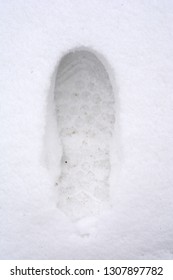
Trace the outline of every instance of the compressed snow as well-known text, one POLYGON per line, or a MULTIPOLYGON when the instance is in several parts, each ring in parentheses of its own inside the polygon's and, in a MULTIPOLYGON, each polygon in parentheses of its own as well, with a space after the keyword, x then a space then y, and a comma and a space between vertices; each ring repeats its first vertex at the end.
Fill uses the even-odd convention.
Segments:
POLYGON ((173 115, 173 66, 172 62, 173 52, 172 40, 173 26, 173 5, 171 1, 151 1, 147 0, 120 1, 84 0, 72 1, 68 0, 12 1, 0 1, 0 59, 1 63, 0 88, 0 118, 1 122, 0 129, 1 134, 0 143, 0 259, 53 259, 143 259, 147 258, 168 259, 173 258, 173 223, 172 218, 173 206, 172 202, 173 190, 173 147, 172 143, 173 133, 172 119, 173 115), (92 53, 97 53, 108 74, 114 91, 115 125, 111 144, 110 161, 111 170, 108 190, 111 207, 92 217, 86 217, 75 222, 57 207, 58 192, 54 183, 61 173, 62 143, 57 130, 56 111, 50 109, 53 98, 59 62, 68 52, 77 48, 86 49, 92 53))
POLYGON ((61 61, 56 79, 54 104, 56 108, 57 127, 61 141, 63 153, 61 160, 61 174, 57 180, 56 184, 58 189, 58 206, 66 213, 75 219, 84 217, 89 215, 93 215, 100 212, 102 207, 105 212, 105 204, 109 199, 109 183, 108 181, 110 173, 110 139, 113 133, 115 115, 114 110, 114 96, 107 72, 95 55, 85 50, 77 50, 69 54, 61 61))

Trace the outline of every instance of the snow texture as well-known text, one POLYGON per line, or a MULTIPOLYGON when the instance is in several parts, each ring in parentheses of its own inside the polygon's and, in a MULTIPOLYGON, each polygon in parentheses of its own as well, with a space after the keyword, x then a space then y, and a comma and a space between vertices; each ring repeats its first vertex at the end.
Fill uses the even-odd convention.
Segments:
POLYGON ((0 121, 0 259, 173 259, 173 205, 172 201, 173 193, 173 94, 173 16, 173 5, 171 1, 127 0, 108 1, 98 0, 72 0, 5 1, 0 0, 0 7, 0 121))

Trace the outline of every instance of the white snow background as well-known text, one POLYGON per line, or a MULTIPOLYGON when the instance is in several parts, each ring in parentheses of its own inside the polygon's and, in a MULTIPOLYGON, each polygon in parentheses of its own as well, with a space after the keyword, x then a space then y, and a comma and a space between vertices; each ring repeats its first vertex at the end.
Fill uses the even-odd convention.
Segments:
MULTIPOLYGON (((91 0, 27 0, 0 0, 0 7, 0 259, 168 259, 173 258, 173 117, 173 2, 169 0, 123 0, 91 0), (54 196, 53 175, 55 165, 48 168, 45 159, 45 153, 48 149, 45 138, 55 126, 47 128, 48 114, 48 102, 52 89, 53 78, 60 60, 69 50, 82 46, 100 53, 110 67, 110 75, 114 84, 116 120, 111 150, 111 169, 110 184, 111 208, 102 213, 99 217, 85 219, 75 223, 57 208, 54 196)), ((59 143, 54 154, 61 150, 59 143)))

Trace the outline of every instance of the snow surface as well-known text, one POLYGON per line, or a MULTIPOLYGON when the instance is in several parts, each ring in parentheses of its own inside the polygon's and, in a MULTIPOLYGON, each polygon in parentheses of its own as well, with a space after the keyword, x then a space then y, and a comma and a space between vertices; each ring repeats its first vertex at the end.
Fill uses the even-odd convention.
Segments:
POLYGON ((173 259, 173 205, 172 201, 173 193, 173 84, 173 1, 141 0, 126 1, 80 0, 76 1, 64 0, 21 1, 0 0, 0 72, 0 130, 1 134, 0 141, 0 259, 147 259, 173 259), (71 218, 57 207, 57 193, 55 189, 55 180, 61 173, 62 144, 56 126, 55 112, 50 110, 58 67, 61 58, 73 49, 83 47, 97 54, 107 71, 114 90, 115 108, 115 123, 110 155, 111 171, 109 181, 110 208, 106 208, 100 215, 87 216, 74 222, 71 218))

